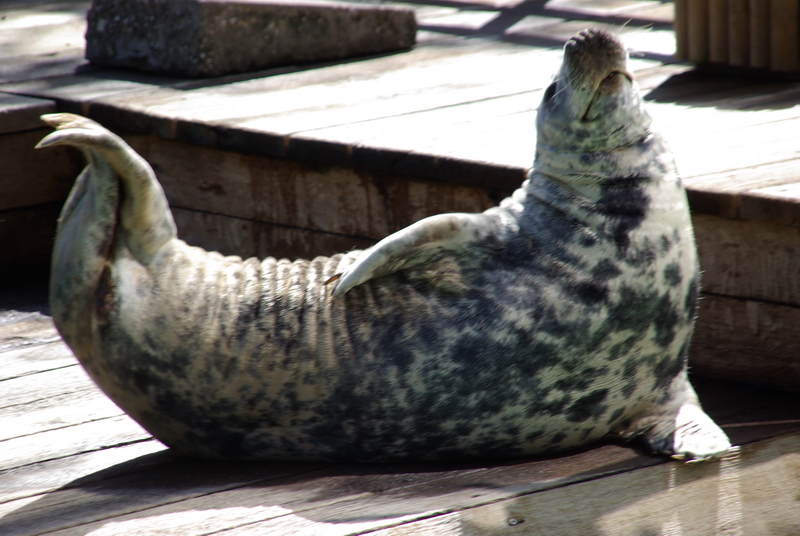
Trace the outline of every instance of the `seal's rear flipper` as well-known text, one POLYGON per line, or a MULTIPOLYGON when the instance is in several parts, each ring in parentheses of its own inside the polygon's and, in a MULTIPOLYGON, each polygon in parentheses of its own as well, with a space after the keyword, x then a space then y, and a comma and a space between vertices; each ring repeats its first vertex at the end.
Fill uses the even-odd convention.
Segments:
MULTIPOLYGON (((96 225, 89 218, 99 218, 98 210, 118 209, 119 221, 125 243, 136 258, 144 264, 149 264, 155 254, 176 235, 176 228, 162 189, 148 163, 120 138, 97 123, 84 117, 66 113, 42 115, 42 120, 57 130, 37 143, 37 148, 61 145, 70 145, 82 150, 88 161, 87 170, 91 169, 95 188, 117 188, 117 179, 122 186, 124 194, 120 202, 116 196, 104 198, 104 205, 119 202, 121 206, 85 206, 82 217, 87 219, 80 228, 96 225)), ((68 217, 83 197, 72 196, 61 218, 68 217)), ((83 184, 81 190, 90 186, 83 184)))

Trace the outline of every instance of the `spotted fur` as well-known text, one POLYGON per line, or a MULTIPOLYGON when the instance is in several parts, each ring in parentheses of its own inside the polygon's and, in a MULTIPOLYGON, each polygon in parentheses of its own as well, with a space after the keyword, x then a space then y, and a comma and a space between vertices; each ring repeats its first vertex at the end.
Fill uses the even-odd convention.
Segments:
POLYGON ((150 167, 119 138, 88 119, 66 113, 43 116, 56 129, 39 146, 70 144, 82 149, 88 161, 62 213, 54 254, 50 302, 57 327, 94 380, 123 409, 164 443, 190 455, 241 459, 370 460, 513 456, 560 451, 611 435, 643 435, 654 450, 697 459, 719 455, 729 447, 723 432, 703 413, 686 378, 686 355, 694 320, 698 288, 698 267, 685 194, 663 140, 652 131, 619 41, 608 33, 585 31, 566 43, 564 64, 540 106, 536 166, 523 186, 498 206, 483 213, 436 215, 390 236, 369 250, 311 260, 241 259, 204 251, 179 241, 164 195, 150 167))

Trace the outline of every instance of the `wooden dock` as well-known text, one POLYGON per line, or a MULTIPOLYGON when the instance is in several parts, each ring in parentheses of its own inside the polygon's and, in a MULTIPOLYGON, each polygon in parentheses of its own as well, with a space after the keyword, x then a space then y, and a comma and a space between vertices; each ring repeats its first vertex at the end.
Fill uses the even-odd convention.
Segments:
POLYGON ((220 534, 545 535, 780 535, 800 533, 800 215, 800 83, 698 72, 689 65, 673 63, 672 3, 654 0, 416 0, 420 42, 412 51, 333 64, 298 66, 205 80, 171 78, 90 66, 82 58, 82 35, 88 2, 0 2, 0 179, 0 474, 0 535, 220 534), (481 463, 415 464, 236 463, 189 460, 171 453, 124 414, 93 385, 56 333, 48 314, 44 275, 57 213, 83 162, 67 149, 34 152, 32 146, 48 132, 37 115, 58 110, 85 114, 123 135, 153 165, 171 203, 182 238, 193 244, 237 255, 310 256, 368 246, 389 233, 433 213, 485 210, 519 185, 533 159, 535 110, 569 36, 587 26, 613 27, 625 35, 632 50, 632 66, 658 124, 672 146, 688 188, 704 276, 700 317, 690 359, 703 406, 741 448, 718 463, 688 466, 646 455, 624 445, 604 444, 558 457, 481 463))

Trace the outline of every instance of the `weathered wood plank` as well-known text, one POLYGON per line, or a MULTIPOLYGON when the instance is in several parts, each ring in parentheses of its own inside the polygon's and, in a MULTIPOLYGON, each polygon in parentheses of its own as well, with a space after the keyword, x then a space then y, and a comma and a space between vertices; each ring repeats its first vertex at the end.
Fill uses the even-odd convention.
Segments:
POLYGON ((261 259, 269 256, 292 259, 301 258, 310 259, 320 255, 330 255, 368 247, 374 244, 377 240, 284 226, 204 212, 172 208, 178 230, 179 237, 192 245, 219 252, 225 255, 236 255, 244 258, 253 257, 261 259))
POLYGON ((45 371, 20 377, 8 379, 0 382, 0 409, 15 405, 44 399, 64 393, 96 388, 83 369, 75 361, 75 364, 54 370, 45 371))
MULTIPOLYGON (((163 140, 150 136, 128 136, 129 143, 152 164, 173 208, 206 212, 307 230, 377 240, 428 215, 453 211, 477 212, 494 205, 504 194, 489 188, 370 173, 334 166, 328 166, 243 154, 163 140)), ((251 229, 243 228, 241 240, 250 240, 251 229)), ((184 232, 192 232, 187 226, 184 232)))
POLYGON ((48 339, 55 341, 41 344, 25 346, 11 350, 0 351, 0 358, 3 364, 0 368, 0 382, 6 380, 46 371, 64 368, 76 364, 77 360, 67 346, 56 337, 51 335, 48 339))
POLYGON ((156 440, 152 440, 139 442, 92 451, 47 461, 42 461, 5 471, 0 471, 0 528, 12 524, 9 519, 4 519, 5 515, 19 509, 22 505, 39 499, 41 495, 66 486, 74 486, 81 482, 87 483, 106 479, 109 473, 115 474, 124 468, 132 465, 131 460, 141 461, 139 465, 134 464, 133 470, 147 464, 152 454, 165 451, 166 447, 156 440), (23 503, 13 501, 24 498, 31 498, 23 503))
POLYGON ((700 264, 703 271, 702 286, 704 291, 715 294, 800 306, 800 272, 797 267, 800 256, 800 228, 772 224, 764 222, 735 220, 700 214, 692 216, 700 258, 700 264))
POLYGON ((800 381, 800 307, 708 294, 701 299, 697 327, 693 338, 690 365, 694 371, 711 376, 761 384, 797 391, 800 381))
MULTIPOLYGON (((201 463, 166 452, 158 452, 83 479, 82 483, 38 497, 34 501, 23 499, 3 506, 7 514, 0 521, 3 534, 33 534, 76 526, 75 530, 65 529, 63 533, 79 532, 89 526, 99 527, 105 524, 101 520, 114 516, 128 515, 136 520, 142 517, 139 513, 157 507, 168 509, 188 501, 207 502, 203 497, 227 491, 236 496, 245 495, 239 490, 258 481, 260 486, 269 487, 276 482, 288 482, 314 472, 318 472, 331 464, 295 463, 269 464, 254 462, 237 463, 233 462, 205 461, 201 463)), ((205 521, 202 509, 182 515, 182 524, 190 527, 186 534, 202 531, 205 521)), ((173 520, 172 527, 173 533, 183 533, 173 520)), ((210 515, 211 520, 223 520, 223 515, 210 515)))
MULTIPOLYGON (((4 93, 0 93, 0 135, 41 129, 42 125, 39 116, 45 113, 51 113, 56 111, 56 106, 54 101, 4 93)), ((3 22, 8 25, 8 16, 3 22)))
POLYGON ((714 534, 746 534, 775 535, 792 533, 800 523, 800 510, 795 503, 800 487, 800 433, 746 446, 718 463, 689 466, 673 463, 660 465, 538 493, 529 494, 483 506, 371 533, 375 536, 397 536, 411 534, 504 534, 550 534, 562 536, 596 534, 615 536, 650 534, 680 534, 686 536, 714 534))
POLYGON ((116 416, 83 423, 79 425, 55 429, 5 440, 1 443, 3 456, 0 460, 0 471, 40 462, 113 447, 149 439, 153 437, 127 416, 116 416))
POLYGON ((97 388, 83 388, 86 386, 75 386, 75 390, 70 390, 68 385, 64 393, 26 403, 18 404, 0 409, 0 441, 25 436, 32 436, 41 432, 73 426, 106 418, 120 416, 123 412, 97 388))
POLYGON ((34 149, 35 144, 52 130, 45 128, 39 128, 35 130, 0 135, 0 161, 4 162, 4 168, 0 178, 0 211, 36 205, 55 201, 64 202, 77 175, 83 167, 82 159, 76 150, 65 147, 59 147, 45 154, 34 149))
POLYGON ((51 318, 37 313, 29 313, 12 310, 1 310, 0 315, 0 352, 26 346, 43 344, 58 341, 59 337, 51 318))

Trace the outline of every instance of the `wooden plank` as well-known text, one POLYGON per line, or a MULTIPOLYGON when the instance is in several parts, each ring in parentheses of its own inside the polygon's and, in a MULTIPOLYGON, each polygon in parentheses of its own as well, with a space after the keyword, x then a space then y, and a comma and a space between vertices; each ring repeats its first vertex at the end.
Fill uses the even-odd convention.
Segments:
POLYGON ((713 63, 728 63, 730 53, 729 34, 729 17, 728 0, 708 0, 709 16, 709 61, 713 63))
POLYGON ((784 72, 797 72, 800 68, 800 6, 796 0, 770 0, 771 26, 771 49, 770 53, 771 63, 770 67, 773 71, 784 72))
POLYGON ((56 335, 52 335, 48 338, 54 342, 32 345, 28 345, 10 350, 0 352, 0 358, 4 364, 0 370, 0 381, 16 378, 40 372, 58 369, 75 365, 77 360, 67 346, 56 335))
POLYGON ((690 40, 689 27, 689 8, 690 0, 674 0, 674 24, 676 39, 676 51, 675 55, 676 59, 681 59, 685 60, 690 58, 690 51, 689 44, 690 40))
MULTIPOLYGON (((289 134, 407 113, 527 91, 546 86, 560 61, 561 52, 496 45, 486 50, 474 50, 469 55, 463 51, 453 52, 451 57, 426 57, 430 51, 410 51, 404 61, 369 60, 359 63, 360 71, 357 75, 351 66, 344 69, 340 66, 319 69, 319 82, 291 73, 284 75, 180 92, 170 88, 110 96, 100 101, 120 109, 142 111, 168 125, 176 118, 201 124, 223 124, 274 133, 289 134), (333 81, 329 76, 337 71, 344 75, 333 81), (530 65, 538 65, 538 69, 529 69, 530 65), (267 91, 270 99, 262 98, 267 91), (419 62, 409 63, 418 57, 419 62)), ((105 116, 109 122, 114 122, 113 110, 107 110, 105 116)), ((166 126, 161 130, 168 132, 173 129, 166 126)))
MULTIPOLYGON (((790 159, 748 168, 744 168, 688 177, 685 178, 686 187, 693 191, 711 194, 742 194, 776 186, 790 185, 797 182, 800 178, 800 159, 790 159)), ((727 217, 735 218, 742 217, 740 213, 736 212, 727 217)))
POLYGON ((4 193, 0 198, 0 211, 16 208, 26 207, 55 201, 63 203, 75 179, 83 166, 82 158, 76 150, 65 147, 58 147, 44 152, 33 149, 37 142, 52 131, 46 128, 39 128, 25 132, 0 135, 0 160, 5 163, 3 172, 0 176, 0 191, 4 193))
MULTIPOLYGON (((363 247, 364 239, 377 240, 428 215, 451 211, 477 212, 496 204, 494 192, 485 188, 369 173, 344 168, 243 154, 159 139, 151 136, 129 136, 128 141, 154 168, 174 209, 201 211, 292 228, 285 231, 289 235, 297 230, 305 230, 309 233, 327 233, 357 237, 356 242, 344 243, 331 235, 330 240, 348 247, 363 247)), ((242 255, 261 246, 262 239, 251 223, 242 221, 239 229, 223 238, 243 243, 242 249, 226 248, 230 252, 242 255)), ((201 224, 204 216, 198 215, 180 229, 182 237, 204 228, 213 231, 213 226, 204 225, 194 230, 189 223, 201 224)), ((256 249, 262 255, 274 250, 256 249)), ((300 250, 314 252, 313 248, 303 246, 300 250)), ((315 255, 331 248, 321 248, 315 255)))
POLYGON ((528 494, 484 506, 372 533, 376 536, 395 536, 415 534, 495 534, 512 535, 533 534, 633 536, 643 534, 679 534, 685 536, 713 534, 789 534, 800 524, 800 513, 795 500, 800 490, 800 434, 793 435, 748 446, 717 463, 694 466, 665 464, 544 492, 528 494))
POLYGON ((103 418, 98 420, 9 439, 2 442, 3 456, 0 460, 0 471, 11 469, 40 462, 147 440, 152 437, 127 415, 103 418))
MULTIPOLYGON (((110 534, 123 534, 134 526, 185 534, 205 533, 240 527, 258 529, 257 522, 266 521, 266 526, 291 528, 294 518, 286 516, 294 513, 312 521, 304 528, 329 529, 338 534, 336 527, 342 525, 349 530, 343 533, 380 527, 393 520, 401 521, 443 508, 456 508, 463 504, 483 504, 518 492, 522 489, 558 486, 564 479, 589 477, 575 474, 574 460, 558 459, 533 463, 484 468, 472 466, 449 468, 436 465, 401 464, 392 466, 377 464, 335 467, 265 484, 255 484, 167 503, 162 506, 111 517, 116 507, 104 504, 107 517, 79 526, 81 532, 101 529, 108 530, 110 534), (218 515, 192 519, 186 512, 206 512, 215 511, 218 515), (347 522, 360 524, 349 528, 347 522)), ((626 449, 608 447, 604 452, 584 453, 601 471, 609 460, 631 459, 632 453, 626 449)), ((84 494, 73 507, 76 512, 87 499, 84 494)), ((53 534, 71 534, 79 531, 64 530, 53 534)), ((36 519, 42 519, 42 513, 36 513, 36 519)))
POLYGON ((710 376, 760 384, 795 391, 800 391, 800 307, 708 294, 704 294, 700 304, 699 314, 690 356, 690 365, 693 371, 710 376))
POLYGON ((35 443, 45 438, 31 437, 42 432, 75 426, 81 424, 119 416, 123 413, 99 388, 87 389, 77 388, 73 391, 68 391, 45 398, 0 409, 0 441, 28 436, 35 443))
POLYGON ((0 82, 27 80, 72 72, 78 66, 87 62, 83 58, 84 41, 83 36, 86 26, 86 12, 90 6, 90 2, 84 1, 69 2, 56 1, 52 2, 3 2, 2 16, 3 30, 0 34, 0 57, 4 58, 0 66, 0 82))
POLYGON ((693 221, 703 275, 702 286, 705 291, 710 293, 792 305, 800 307, 800 272, 797 267, 800 256, 800 228, 783 226, 763 222, 735 220, 700 214, 694 214, 693 221))
POLYGON ((16 271, 26 262, 47 263, 52 250, 56 227, 56 222, 63 203, 58 201, 51 203, 22 208, 0 211, 0 251, 4 252, 0 260, 0 268, 7 272, 16 271))
POLYGON ((66 486, 75 486, 82 482, 87 483, 105 479, 108 472, 114 474, 131 464, 131 460, 138 461, 133 470, 150 462, 154 453, 163 452, 167 447, 154 439, 74 455, 47 461, 41 461, 11 470, 0 472, 0 528, 7 531, 9 525, 14 525, 8 515, 28 503, 38 500, 41 495, 66 486), (27 497, 27 501, 17 501, 27 497))
POLYGON ((691 0, 688 4, 687 21, 688 19, 689 49, 689 55, 688 59, 693 62, 702 64, 708 62, 709 54, 709 21, 708 0, 691 0))
POLYGON ((717 173, 724 171, 756 167, 770 163, 782 161, 795 156, 792 151, 793 141, 790 133, 795 129, 795 120, 786 119, 764 124, 752 125, 745 128, 732 128, 723 132, 696 132, 695 136, 679 136, 676 129, 665 129, 665 135, 670 142, 683 175, 687 177, 717 173), (697 151, 697 146, 702 146, 704 151, 697 151))
POLYGON ((38 345, 58 341, 59 337, 52 320, 49 316, 42 315, 38 313, 28 313, 11 310, 0 310, 0 352, 16 348, 34 345, 38 345))
POLYGON ((236 255, 244 258, 253 257, 261 259, 271 256, 279 258, 295 259, 300 258, 310 259, 320 255, 331 255, 356 249, 363 249, 374 244, 378 240, 354 236, 341 235, 290 227, 202 212, 173 208, 172 210, 178 229, 179 237, 192 245, 219 252, 225 255, 236 255))
POLYGON ((749 67, 750 63, 749 52, 750 54, 750 25, 749 0, 728 0, 728 20, 729 28, 728 32, 729 44, 729 64, 734 66, 749 67))
POLYGON ((41 129, 43 125, 39 118, 41 114, 56 112, 55 102, 51 100, 39 99, 5 93, 0 93, 0 135, 41 129))
POLYGON ((764 221, 771 221, 783 225, 794 227, 800 227, 800 180, 792 183, 771 186, 750 191, 747 196, 742 199, 740 213, 743 218, 764 221))
POLYGON ((63 393, 68 390, 73 391, 96 388, 79 364, 15 378, 5 380, 0 383, 0 408, 4 408, 47 398, 63 393))
POLYGON ((761 69, 768 68, 770 64, 770 3, 763 0, 749 0, 750 22, 750 65, 755 68, 761 69))

